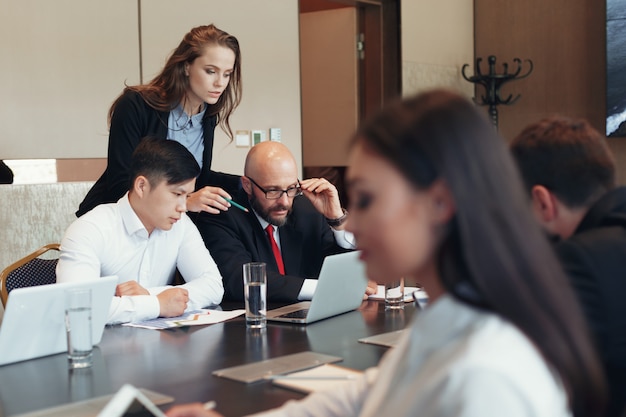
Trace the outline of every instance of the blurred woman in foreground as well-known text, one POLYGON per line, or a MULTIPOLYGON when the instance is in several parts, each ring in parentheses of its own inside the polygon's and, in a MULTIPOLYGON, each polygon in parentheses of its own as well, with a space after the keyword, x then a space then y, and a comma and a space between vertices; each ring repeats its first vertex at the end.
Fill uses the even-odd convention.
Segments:
MULTIPOLYGON (((368 370, 362 378, 344 389, 318 393, 258 415, 269 416, 434 416, 527 417, 594 416, 601 412, 604 392, 602 375, 575 298, 546 240, 529 212, 527 201, 506 146, 483 115, 471 102, 451 92, 433 91, 390 105, 358 130, 352 146, 347 182, 350 204, 348 229, 354 233, 370 278, 380 283, 399 276, 411 277, 421 283, 430 297, 429 306, 415 318, 399 345, 387 353, 376 370, 368 370)), ((167 416, 216 416, 195 405, 173 407, 167 416)))

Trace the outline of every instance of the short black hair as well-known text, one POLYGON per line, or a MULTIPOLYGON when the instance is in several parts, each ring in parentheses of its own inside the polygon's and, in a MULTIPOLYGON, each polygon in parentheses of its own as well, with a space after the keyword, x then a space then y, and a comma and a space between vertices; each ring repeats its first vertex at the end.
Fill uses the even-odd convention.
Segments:
POLYGON ((132 189, 132 185, 138 176, 145 176, 153 186, 164 180, 169 184, 177 184, 185 182, 195 178, 200 174, 200 167, 194 157, 185 146, 176 141, 157 138, 148 136, 143 138, 134 151, 132 155, 130 171, 130 184, 129 189, 132 189))
POLYGON ((528 192, 536 185, 542 185, 555 194, 560 201, 570 208, 588 207, 606 192, 615 187, 615 164, 605 136, 592 127, 586 120, 555 115, 529 125, 512 141, 510 147, 523 178, 528 192))

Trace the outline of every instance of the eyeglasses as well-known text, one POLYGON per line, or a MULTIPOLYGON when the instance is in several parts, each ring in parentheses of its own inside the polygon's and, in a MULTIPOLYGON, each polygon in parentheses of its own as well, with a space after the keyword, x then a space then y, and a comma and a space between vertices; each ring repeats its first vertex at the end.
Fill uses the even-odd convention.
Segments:
POLYGON ((302 195, 302 190, 298 179, 297 182, 297 186, 292 186, 285 190, 275 189, 266 190, 258 184, 251 178, 247 177, 249 180, 265 194, 266 199, 279 199, 282 197, 283 193, 287 195, 287 197, 292 198, 297 196, 302 195))

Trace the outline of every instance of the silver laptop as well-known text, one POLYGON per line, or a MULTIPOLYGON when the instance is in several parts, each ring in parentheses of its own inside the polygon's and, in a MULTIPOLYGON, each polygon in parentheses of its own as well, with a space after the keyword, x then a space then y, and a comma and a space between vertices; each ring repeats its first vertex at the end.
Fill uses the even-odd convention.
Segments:
POLYGON ((64 290, 71 288, 92 288, 92 340, 94 345, 100 342, 107 321, 110 306, 118 280, 115 276, 82 281, 18 288, 10 292, 3 318, 0 327, 0 365, 8 364, 54 354, 67 351, 65 320, 65 301, 64 290))
POLYGON ((267 320, 295 323, 310 323, 353 310, 361 306, 367 285, 367 279, 364 265, 359 259, 359 250, 335 255, 327 256, 324 260, 320 273, 316 289, 311 301, 300 302, 276 309, 267 312, 267 320))

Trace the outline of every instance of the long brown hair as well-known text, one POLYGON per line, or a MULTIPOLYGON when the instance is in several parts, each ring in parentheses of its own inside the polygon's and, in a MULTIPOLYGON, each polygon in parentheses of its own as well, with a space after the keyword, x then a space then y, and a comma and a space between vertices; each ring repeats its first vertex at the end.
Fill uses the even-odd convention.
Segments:
POLYGON ((604 379, 583 317, 572 289, 546 238, 530 212, 519 174, 505 144, 482 113, 472 103, 456 93, 436 90, 403 100, 389 106, 360 128, 354 139, 391 162, 417 189, 426 189, 438 178, 444 179, 451 190, 455 200, 456 213, 449 227, 449 232, 438 252, 438 263, 443 285, 456 298, 468 304, 494 312, 517 326, 536 346, 546 361, 558 374, 568 394, 570 406, 575 416, 599 415, 604 403, 604 379))
MULTIPOLYGON (((235 108, 240 104, 242 92, 241 71, 241 54, 238 40, 233 36, 211 24, 196 27, 186 34, 178 46, 171 54, 161 72, 147 84, 126 87, 123 92, 130 90, 138 92, 149 105, 156 110, 166 112, 170 111, 182 101, 189 87, 189 81, 185 74, 185 65, 190 63, 203 54, 205 47, 212 45, 217 45, 231 49, 235 55, 234 67, 227 86, 217 103, 208 107, 204 117, 218 115, 218 122, 223 131, 227 134, 232 142, 233 134, 228 120, 235 108)), ((109 109, 108 120, 110 124, 115 108, 123 93, 115 101, 109 109)))

